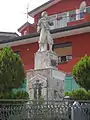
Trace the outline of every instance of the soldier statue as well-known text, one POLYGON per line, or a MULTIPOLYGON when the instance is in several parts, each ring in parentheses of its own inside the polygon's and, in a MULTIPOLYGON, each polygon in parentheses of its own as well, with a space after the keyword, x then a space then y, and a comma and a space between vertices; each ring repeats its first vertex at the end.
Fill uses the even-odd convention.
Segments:
POLYGON ((43 13, 42 11, 41 18, 38 22, 37 31, 38 32, 40 33, 40 37, 38 42, 39 44, 39 50, 38 51, 40 52, 47 51, 47 46, 49 43, 49 50, 52 51, 53 41, 53 40, 50 33, 50 26, 54 25, 52 24, 54 23, 50 21, 48 17, 48 15, 46 11, 44 11, 43 13))

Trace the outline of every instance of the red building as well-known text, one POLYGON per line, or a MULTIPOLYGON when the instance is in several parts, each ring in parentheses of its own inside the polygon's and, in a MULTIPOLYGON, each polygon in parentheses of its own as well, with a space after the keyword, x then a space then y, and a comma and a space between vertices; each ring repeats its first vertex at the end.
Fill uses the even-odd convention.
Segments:
POLYGON ((34 53, 36 53, 38 49, 38 44, 37 42, 39 38, 39 34, 38 34, 36 29, 38 20, 41 16, 41 12, 46 11, 48 12, 49 18, 54 23, 52 27, 51 28, 51 33, 54 40, 54 43, 53 50, 57 53, 59 62, 58 68, 63 71, 71 74, 73 67, 80 58, 85 55, 85 54, 90 55, 90 12, 90 0, 50 0, 48 2, 33 10, 28 13, 30 16, 34 18, 34 24, 26 23, 18 29, 22 36, 12 39, 10 39, 6 41, 0 41, 0 46, 3 47, 7 45, 5 44, 12 46, 12 49, 13 47, 14 51, 19 52, 24 64, 25 68, 25 70, 32 69, 34 68, 34 53))

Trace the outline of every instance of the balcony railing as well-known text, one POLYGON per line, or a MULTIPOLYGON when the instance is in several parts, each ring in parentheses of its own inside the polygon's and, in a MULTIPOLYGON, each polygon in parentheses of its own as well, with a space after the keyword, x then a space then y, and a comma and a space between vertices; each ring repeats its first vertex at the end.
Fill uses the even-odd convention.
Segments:
MULTIPOLYGON (((51 15, 50 14, 49 18, 51 22, 52 20, 53 24, 50 28, 51 28, 51 30, 59 28, 61 28, 74 25, 75 24, 76 25, 77 24, 81 24, 85 22, 87 21, 84 21, 85 20, 85 16, 87 12, 90 16, 90 6, 87 6, 89 7, 85 7, 87 8, 83 10, 78 9, 65 12, 51 15)), ((36 28, 37 30, 38 19, 37 22, 33 24, 33 25, 35 29, 34 33, 35 32, 37 31, 36 28)), ((88 21, 87 22, 90 21, 90 20, 86 20, 88 21)), ((37 18, 40 19, 40 18, 41 17, 37 18)))
POLYGON ((51 20, 53 22, 53 26, 52 24, 51 29, 61 28, 64 27, 68 26, 68 23, 81 20, 84 19, 85 12, 81 12, 83 13, 75 14, 74 14, 67 16, 56 17, 55 19, 51 20))
POLYGON ((75 21, 77 25, 79 20, 80 22, 79 23, 81 22, 82 23, 80 20, 84 20, 86 12, 87 13, 89 13, 90 15, 90 6, 88 7, 84 10, 82 10, 82 11, 78 9, 70 11, 64 12, 65 13, 60 13, 49 16, 49 19, 53 22, 53 26, 52 24, 51 29, 55 29, 65 27, 69 25, 69 23, 75 23, 75 21))

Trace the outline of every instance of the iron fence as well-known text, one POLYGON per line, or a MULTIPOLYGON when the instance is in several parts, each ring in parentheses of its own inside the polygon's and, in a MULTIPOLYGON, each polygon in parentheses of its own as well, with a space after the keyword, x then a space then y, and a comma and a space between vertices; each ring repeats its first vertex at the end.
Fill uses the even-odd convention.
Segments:
POLYGON ((80 119, 85 120, 90 120, 90 102, 85 102, 79 101, 78 104, 73 101, 68 101, 65 100, 61 101, 45 101, 42 103, 38 103, 38 101, 34 102, 36 101, 7 101, 9 102, 5 101, 0 101, 0 120, 82 120, 80 119))

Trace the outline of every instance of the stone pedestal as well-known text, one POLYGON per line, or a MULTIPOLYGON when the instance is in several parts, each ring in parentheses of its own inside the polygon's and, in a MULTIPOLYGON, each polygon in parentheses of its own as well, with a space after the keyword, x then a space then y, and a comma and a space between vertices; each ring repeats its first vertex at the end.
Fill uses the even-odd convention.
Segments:
POLYGON ((35 70, 40 69, 53 68, 57 68, 58 64, 58 58, 55 52, 46 51, 44 52, 37 52, 35 55, 35 63, 34 68, 35 70))
MULTIPOLYGON (((41 88, 41 97, 45 99, 43 100, 59 100, 63 98, 64 97, 64 93, 65 79, 65 73, 64 73, 61 71, 55 70, 57 69, 48 68, 47 69, 33 70, 28 71, 27 74, 27 81, 28 79, 27 86, 28 90, 30 99, 36 99, 34 98, 35 96, 35 89, 37 89, 39 88, 35 86, 36 84, 39 85, 40 83, 41 87, 39 89, 41 88)), ((37 98, 38 100, 38 97, 37 98)))
POLYGON ((57 65, 58 67, 58 57, 55 52, 46 51, 44 52, 37 52, 35 55, 35 63, 34 70, 31 70, 27 72, 27 89, 29 93, 29 97, 32 99, 39 99, 40 97, 45 99, 43 100, 59 100, 63 98, 64 97, 64 93, 65 79, 65 73, 64 73, 61 71, 59 71, 57 65))

